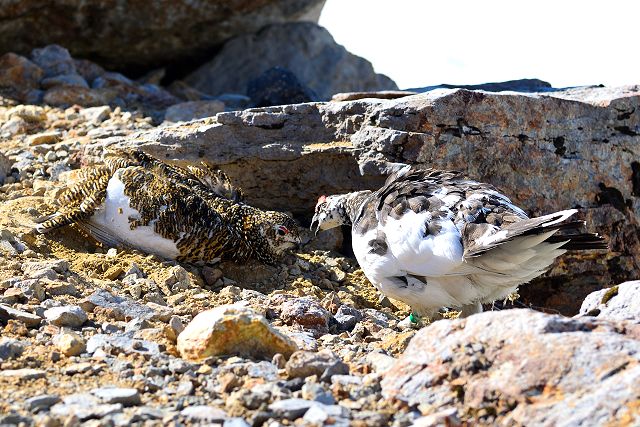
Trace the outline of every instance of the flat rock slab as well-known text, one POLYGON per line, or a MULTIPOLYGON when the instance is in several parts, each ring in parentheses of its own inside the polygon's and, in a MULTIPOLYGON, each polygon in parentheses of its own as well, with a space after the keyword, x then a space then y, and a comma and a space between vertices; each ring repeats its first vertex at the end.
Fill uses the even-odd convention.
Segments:
POLYGON ((24 323, 28 327, 34 327, 40 324, 42 319, 38 316, 21 310, 14 309, 11 307, 0 303, 0 320, 4 318, 5 320, 12 319, 18 320, 24 323))
POLYGON ((140 395, 137 389, 133 388, 110 388, 107 387, 103 388, 94 389, 90 392, 95 396, 98 397, 102 402, 112 404, 119 403, 125 406, 132 406, 139 405, 141 401, 140 395))
POLYGON ((158 355, 161 353, 161 349, 157 343, 148 340, 134 339, 131 332, 127 334, 97 334, 92 336, 86 343, 86 351, 92 354, 100 348, 109 347, 116 348, 126 353, 148 353, 158 355))
POLYGON ((84 310, 80 306, 68 305, 70 306, 55 307, 45 310, 44 315, 47 321, 54 325, 63 327, 66 326, 76 328, 81 326, 88 318, 84 310))
POLYGON ((144 305, 138 303, 131 298, 114 295, 107 291, 101 289, 96 291, 85 300, 81 305, 86 310, 93 310, 96 306, 111 309, 118 310, 127 319, 139 318, 142 319, 151 319, 156 314, 154 310, 144 305))
POLYGON ((21 368, 23 369, 8 370, 4 370, 0 371, 0 377, 7 378, 14 378, 24 380, 38 379, 46 376, 46 372, 43 370, 27 368, 21 368))
POLYGON ((194 405, 196 406, 191 406, 184 409, 180 412, 181 415, 189 419, 198 421, 203 422, 220 422, 225 420, 228 416, 225 411, 219 408, 209 406, 205 405, 194 405))

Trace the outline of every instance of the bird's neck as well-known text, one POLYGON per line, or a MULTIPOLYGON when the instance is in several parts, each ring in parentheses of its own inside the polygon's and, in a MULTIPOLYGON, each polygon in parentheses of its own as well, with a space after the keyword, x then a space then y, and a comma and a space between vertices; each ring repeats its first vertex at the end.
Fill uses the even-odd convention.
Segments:
POLYGON ((271 247, 268 242, 264 237, 264 229, 271 225, 266 220, 262 211, 256 208, 247 205, 243 205, 243 211, 242 234, 246 243, 246 248, 251 255, 248 257, 253 257, 266 264, 273 264, 278 260, 279 256, 271 247))
POLYGON ((371 194, 372 192, 368 190, 353 192, 345 195, 341 202, 341 211, 346 215, 345 222, 346 225, 352 225, 357 218, 359 212, 362 205, 371 194))

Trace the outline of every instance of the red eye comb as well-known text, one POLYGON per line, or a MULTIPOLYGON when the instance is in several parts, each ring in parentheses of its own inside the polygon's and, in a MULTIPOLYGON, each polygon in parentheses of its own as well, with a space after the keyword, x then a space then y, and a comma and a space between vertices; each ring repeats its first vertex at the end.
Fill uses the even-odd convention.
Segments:
POLYGON ((318 204, 326 202, 326 197, 325 195, 321 195, 318 199, 318 204))

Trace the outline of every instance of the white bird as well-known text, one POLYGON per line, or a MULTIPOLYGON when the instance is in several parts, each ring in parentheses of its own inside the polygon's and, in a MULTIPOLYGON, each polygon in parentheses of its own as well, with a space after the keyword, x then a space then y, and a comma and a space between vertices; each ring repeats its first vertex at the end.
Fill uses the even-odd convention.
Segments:
POLYGON ((390 176, 378 191, 362 191, 319 198, 311 226, 316 232, 346 224, 352 226, 353 251, 365 275, 383 294, 408 304, 413 312, 402 324, 416 323, 419 315, 431 316, 444 307, 461 309, 463 317, 482 311, 482 304, 506 298, 521 285, 544 273, 557 257, 567 250, 607 249, 606 241, 596 234, 577 232, 585 223, 581 221, 566 221, 578 211, 572 208, 533 219, 492 186, 469 179, 459 172, 406 166, 390 176))

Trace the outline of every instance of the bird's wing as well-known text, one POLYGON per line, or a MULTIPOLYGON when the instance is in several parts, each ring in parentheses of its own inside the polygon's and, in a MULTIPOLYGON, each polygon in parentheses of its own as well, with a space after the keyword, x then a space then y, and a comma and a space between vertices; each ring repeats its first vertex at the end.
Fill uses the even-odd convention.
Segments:
POLYGON ((75 184, 64 191, 60 196, 57 201, 59 207, 57 212, 42 219, 35 229, 40 233, 45 233, 58 228, 89 218, 104 201, 106 194, 106 189, 111 173, 107 167, 101 166, 89 168, 82 174, 82 178, 75 184))
MULTIPOLYGON (((389 253, 380 255, 394 258, 398 264, 398 273, 420 276, 436 276, 454 274, 463 274, 463 249, 460 231, 455 224, 456 204, 465 197, 465 186, 473 182, 465 179, 460 173, 413 167, 407 167, 391 175, 380 189, 372 194, 363 205, 354 225, 353 232, 363 236, 375 229, 379 237, 371 240, 369 251, 376 250, 375 245, 379 245, 380 235, 384 237, 389 253)), ((361 252, 368 249, 365 247, 358 247, 361 252)))
POLYGON ((227 175, 222 171, 213 167, 207 163, 202 162, 199 166, 187 166, 188 172, 194 176, 201 183, 210 189, 215 194, 221 197, 237 202, 243 201, 243 195, 241 189, 234 186, 227 175))
POLYGON ((170 181, 175 185, 185 186, 194 192, 200 193, 204 198, 218 198, 227 199, 233 202, 241 202, 243 198, 242 191, 233 185, 227 175, 220 170, 204 162, 197 166, 191 165, 184 167, 163 162, 139 150, 133 149, 118 149, 109 153, 106 160, 113 173, 118 168, 130 166, 139 166, 151 171, 156 174, 162 179, 170 181))

